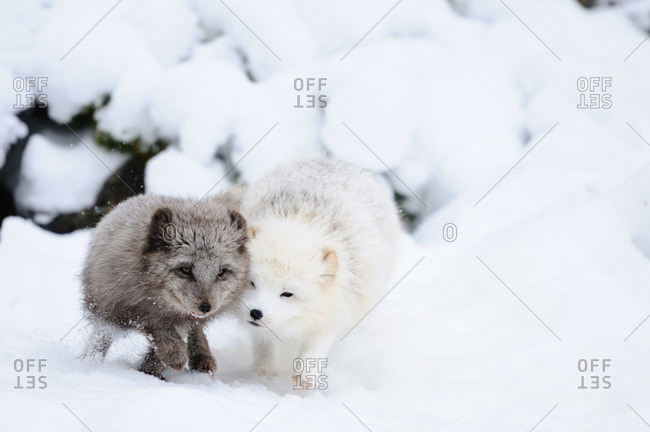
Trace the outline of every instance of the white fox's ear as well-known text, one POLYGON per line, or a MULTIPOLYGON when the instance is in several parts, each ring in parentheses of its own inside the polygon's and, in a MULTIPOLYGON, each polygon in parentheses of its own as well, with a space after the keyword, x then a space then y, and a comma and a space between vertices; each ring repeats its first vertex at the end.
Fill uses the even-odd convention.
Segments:
POLYGON ((322 259, 326 269, 322 276, 325 277, 334 279, 336 276, 338 268, 338 257, 336 252, 332 248, 325 247, 322 251, 322 259))
POLYGON ((255 236, 258 230, 258 227, 249 226, 247 229, 248 237, 252 240, 255 236))

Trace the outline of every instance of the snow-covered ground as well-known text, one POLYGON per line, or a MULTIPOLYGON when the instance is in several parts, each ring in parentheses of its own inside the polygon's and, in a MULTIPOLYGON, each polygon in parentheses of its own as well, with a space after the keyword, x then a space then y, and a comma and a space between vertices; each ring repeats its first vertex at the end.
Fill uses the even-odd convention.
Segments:
MULTIPOLYGON (((136 334, 116 343, 102 365, 78 359, 86 333, 77 280, 90 231, 57 236, 18 216, 4 219, 0 235, 0 431, 75 430, 277 430, 578 431, 647 430, 650 417, 650 289, 650 44, 643 29, 650 25, 650 4, 643 0, 587 10, 572 0, 436 0, 278 1, 148 0, 104 1, 44 0, 0 3, 0 151, 28 132, 17 118, 15 77, 48 77, 45 93, 52 120, 68 122, 86 106, 96 104, 97 128, 122 141, 138 139, 146 146, 162 138, 172 145, 146 163, 146 191, 202 197, 238 162, 215 191, 237 181, 252 182, 276 162, 297 155, 328 153, 374 171, 385 185, 404 196, 403 208, 416 219, 413 231, 404 233, 394 288, 329 354, 328 389, 303 395, 291 391, 288 375, 270 381, 251 372, 251 349, 243 331, 229 318, 211 325, 207 336, 220 367, 215 379, 186 371, 170 374, 167 384, 135 371, 146 344, 136 334), (295 108, 299 94, 304 105, 309 94, 326 97, 326 108, 295 108), (326 78, 324 87, 297 92, 295 79, 326 78), (15 371, 29 359, 45 359, 42 370, 15 371), (443 238, 443 227, 452 222, 458 230, 455 241, 443 238), (586 104, 610 100, 611 108, 580 109, 586 104), (36 376, 36 389, 20 388, 28 386, 28 376, 36 376), (598 369, 581 371, 581 358, 598 369), (600 84, 581 92, 584 82, 600 84)), ((96 147, 91 135, 79 130, 87 149, 73 136, 31 135, 25 150, 17 200, 22 207, 42 213, 80 210, 90 205, 102 184, 125 158, 96 147)))

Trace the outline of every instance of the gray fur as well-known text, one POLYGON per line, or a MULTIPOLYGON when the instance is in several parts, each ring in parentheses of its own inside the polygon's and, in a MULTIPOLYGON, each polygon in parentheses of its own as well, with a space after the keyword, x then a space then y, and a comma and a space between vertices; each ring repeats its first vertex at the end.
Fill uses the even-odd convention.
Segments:
POLYGON ((247 248, 246 223, 237 210, 239 201, 231 193, 204 198, 197 205, 193 200, 150 195, 135 196, 120 204, 103 219, 94 230, 82 273, 83 303, 97 331, 88 345, 89 352, 98 351, 102 357, 110 346, 113 334, 105 329, 135 329, 147 335, 152 346, 140 368, 144 372, 162 378, 161 373, 165 366, 181 370, 188 361, 191 369, 214 374, 216 362, 210 352, 202 327, 216 316, 230 311, 236 306, 243 291, 249 288, 249 258, 247 248), (200 312, 199 306, 203 303, 209 303, 212 309, 207 313, 200 312), (177 329, 188 331, 188 343, 184 341, 177 329))

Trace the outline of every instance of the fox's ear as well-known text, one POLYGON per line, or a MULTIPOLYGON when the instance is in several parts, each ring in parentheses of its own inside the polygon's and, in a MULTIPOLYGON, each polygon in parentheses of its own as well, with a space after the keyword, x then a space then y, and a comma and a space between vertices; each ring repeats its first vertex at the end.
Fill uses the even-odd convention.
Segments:
MULTIPOLYGON (((228 210, 229 215, 231 224, 238 230, 246 232, 247 224, 244 218, 238 211, 232 210, 228 210)), ((241 254, 245 253, 246 249, 246 244, 248 240, 248 237, 244 235, 241 235, 239 240, 238 253, 241 254)))
POLYGON ((238 212, 234 210, 228 210, 231 223, 233 225, 238 229, 244 229, 246 226, 246 222, 243 216, 238 212))
POLYGON ((251 239, 255 238, 259 228, 257 227, 249 226, 247 229, 248 237, 251 239))
POLYGON ((172 221, 173 217, 170 209, 166 207, 162 207, 155 211, 151 219, 148 235, 146 252, 152 252, 169 247, 170 243, 176 236, 176 228, 172 221))
POLYGON ((336 252, 332 248, 325 247, 322 251, 322 259, 325 266, 325 272, 321 275, 325 278, 331 279, 333 281, 336 277, 338 269, 338 257, 336 252))

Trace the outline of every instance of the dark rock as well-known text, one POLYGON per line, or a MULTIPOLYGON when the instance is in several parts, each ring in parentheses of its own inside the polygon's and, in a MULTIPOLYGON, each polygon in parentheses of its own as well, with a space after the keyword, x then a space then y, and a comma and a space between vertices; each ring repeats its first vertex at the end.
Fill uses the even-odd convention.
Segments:
POLYGON ((19 181, 21 164, 24 151, 29 137, 33 131, 38 131, 42 129, 44 124, 52 121, 48 119, 47 112, 47 108, 33 108, 22 112, 17 116, 21 121, 27 125, 29 132, 27 136, 11 144, 5 156, 5 163, 0 169, 0 227, 5 217, 18 215, 15 203, 14 193, 19 181))
POLYGON ((578 0, 578 1, 582 6, 586 8, 590 8, 594 6, 596 2, 595 0, 578 0))

